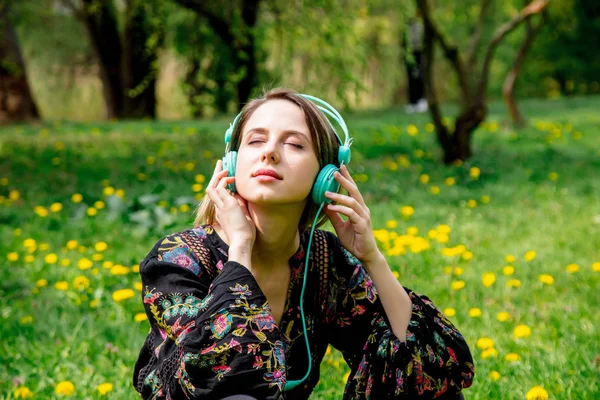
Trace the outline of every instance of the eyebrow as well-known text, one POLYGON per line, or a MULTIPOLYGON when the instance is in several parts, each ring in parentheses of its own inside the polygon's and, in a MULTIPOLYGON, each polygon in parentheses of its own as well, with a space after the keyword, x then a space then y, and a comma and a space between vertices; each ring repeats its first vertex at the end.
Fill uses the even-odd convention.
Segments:
MULTIPOLYGON (((299 136, 305 140, 309 143, 311 143, 311 140, 303 133, 299 131, 293 130, 285 130, 283 133, 284 136, 291 136, 289 135, 299 136)), ((253 128, 246 132, 247 137, 248 136, 253 133, 259 133, 268 134, 268 130, 266 128, 262 128, 258 127, 259 128, 253 128)))

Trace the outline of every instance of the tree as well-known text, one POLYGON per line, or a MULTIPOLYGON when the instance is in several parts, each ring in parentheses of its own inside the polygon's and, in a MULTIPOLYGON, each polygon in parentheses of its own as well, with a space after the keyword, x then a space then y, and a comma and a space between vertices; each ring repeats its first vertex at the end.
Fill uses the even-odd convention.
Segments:
POLYGON ((426 96, 436 132, 436 137, 443 151, 443 160, 447 165, 457 160, 466 160, 472 155, 471 142, 472 135, 476 128, 485 120, 487 112, 487 91, 490 68, 496 47, 504 38, 518 26, 533 15, 538 14, 548 5, 549 0, 533 0, 508 22, 496 29, 483 55, 483 60, 480 66, 475 63, 480 45, 481 35, 486 15, 493 0, 481 0, 479 17, 472 34, 464 61, 460 49, 455 45, 450 44, 433 18, 429 0, 416 0, 417 7, 422 11, 425 29, 425 38, 423 64, 426 96), (438 101, 432 72, 434 64, 434 47, 436 43, 440 45, 442 52, 451 65, 457 75, 460 93, 460 110, 453 127, 445 125, 438 101))
POLYGON ((0 4, 0 123, 7 123, 39 119, 39 113, 28 83, 26 71, 18 38, 11 20, 11 10, 7 1, 0 4))
POLYGON ((164 36, 163 28, 160 18, 160 3, 156 1, 125 0, 124 27, 122 35, 119 31, 118 10, 112 0, 83 0, 76 4, 76 0, 65 0, 81 22, 85 25, 99 64, 107 118, 140 118, 145 117, 156 118, 156 96, 155 91, 158 72, 158 52, 164 36))
POLYGON ((220 39, 222 44, 231 55, 232 67, 239 75, 236 84, 237 103, 239 108, 248 100, 257 83, 257 73, 256 40, 255 31, 259 7, 261 0, 244 0, 228 2, 208 2, 201 0, 175 0, 176 3, 196 13, 207 21, 212 30, 220 39))

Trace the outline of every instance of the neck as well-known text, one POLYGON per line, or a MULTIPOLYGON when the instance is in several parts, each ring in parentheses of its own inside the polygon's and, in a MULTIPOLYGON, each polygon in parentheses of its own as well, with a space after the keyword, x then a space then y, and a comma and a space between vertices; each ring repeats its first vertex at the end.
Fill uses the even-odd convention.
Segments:
POLYGON ((256 226, 256 237, 252 252, 252 268, 269 269, 279 266, 283 263, 287 265, 289 258, 293 256, 297 250, 300 244, 300 238, 298 226, 305 204, 283 205, 285 206, 274 205, 262 206, 248 202, 248 210, 250 215, 256 226))

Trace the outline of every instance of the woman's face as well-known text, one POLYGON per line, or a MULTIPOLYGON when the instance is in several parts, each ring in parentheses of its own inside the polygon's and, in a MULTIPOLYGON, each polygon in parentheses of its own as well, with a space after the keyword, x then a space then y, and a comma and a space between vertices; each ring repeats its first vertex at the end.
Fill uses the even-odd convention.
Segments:
POLYGON ((238 151, 236 170, 236 191, 247 201, 258 204, 305 204, 319 171, 319 162, 316 155, 304 113, 300 108, 290 101, 277 99, 265 102, 254 111, 243 128, 241 141, 238 151), (256 175, 260 169, 273 170, 279 175, 279 179, 256 175))

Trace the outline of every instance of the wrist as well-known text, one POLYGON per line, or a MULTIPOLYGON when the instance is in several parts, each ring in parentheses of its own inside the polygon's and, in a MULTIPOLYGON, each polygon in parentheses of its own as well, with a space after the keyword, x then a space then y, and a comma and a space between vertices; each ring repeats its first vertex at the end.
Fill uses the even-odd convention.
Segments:
POLYGON ((228 256, 229 261, 235 261, 249 269, 251 269, 251 260, 252 246, 251 242, 247 241, 242 241, 238 242, 232 242, 229 247, 228 256))

